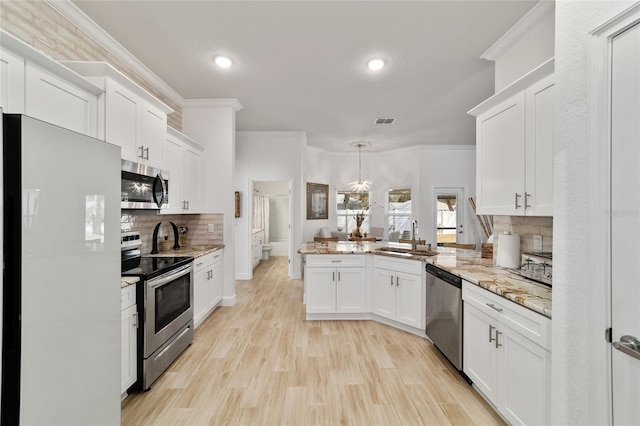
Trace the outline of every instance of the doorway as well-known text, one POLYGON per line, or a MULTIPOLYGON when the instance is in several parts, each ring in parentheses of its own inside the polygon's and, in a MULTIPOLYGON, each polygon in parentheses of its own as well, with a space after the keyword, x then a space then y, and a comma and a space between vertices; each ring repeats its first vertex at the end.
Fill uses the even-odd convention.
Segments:
MULTIPOLYGON (((291 181, 252 181, 252 213, 251 230, 262 229, 264 239, 263 244, 270 246, 270 251, 266 252, 270 256, 284 256, 288 258, 289 276, 292 277, 292 226, 291 181)), ((250 245, 250 253, 253 249, 250 245)), ((266 259, 264 253, 262 259, 266 259)))
POLYGON ((465 217, 464 188, 460 187, 434 187, 433 192, 434 196, 435 214, 435 229, 436 231, 435 240, 438 246, 442 246, 445 243, 462 243, 466 242, 465 227, 465 217))
POLYGON ((590 368, 594 373, 589 383, 594 400, 607 403, 595 407, 594 415, 612 424, 636 424, 640 414, 637 397, 640 393, 640 353, 628 337, 640 337, 640 315, 637 307, 640 302, 640 269, 637 262, 640 255, 637 239, 640 235, 640 175, 637 170, 640 158, 640 37, 640 2, 591 32, 590 50, 590 98, 589 102, 592 139, 590 144, 593 170, 591 218, 592 251, 599 254, 591 267, 594 278, 589 291, 594 295, 589 311, 594 317, 593 325, 589 330, 590 368), (602 339, 604 329, 606 338, 602 339))

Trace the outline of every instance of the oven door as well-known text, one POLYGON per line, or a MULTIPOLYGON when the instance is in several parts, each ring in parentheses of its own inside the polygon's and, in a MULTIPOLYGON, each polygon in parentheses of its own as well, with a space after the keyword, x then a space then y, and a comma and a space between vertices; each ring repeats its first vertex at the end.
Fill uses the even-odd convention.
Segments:
POLYGON ((145 307, 144 358, 148 357, 163 344, 167 341, 186 324, 193 319, 193 265, 191 263, 147 281, 145 287, 145 307))

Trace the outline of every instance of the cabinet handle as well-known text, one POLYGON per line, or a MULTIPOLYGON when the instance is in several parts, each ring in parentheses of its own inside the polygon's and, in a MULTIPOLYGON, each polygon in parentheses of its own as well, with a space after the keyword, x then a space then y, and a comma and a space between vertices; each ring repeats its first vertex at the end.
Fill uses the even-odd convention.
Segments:
POLYGON ((400 286, 399 285, 399 278, 400 277, 396 276, 396 287, 400 286))
POLYGON ((335 282, 335 272, 332 272, 332 281, 335 282))
POLYGON ((186 201, 186 207, 187 205, 186 209, 189 210, 190 206, 190 201, 186 201))
POLYGON ((390 278, 391 287, 392 286, 394 285, 393 280, 394 277, 392 275, 390 278))
POLYGON ((341 263, 341 260, 331 260, 332 263, 341 263))
POLYGON ((341 280, 341 273, 342 272, 338 271, 338 282, 342 281, 341 280))
POLYGON ((494 326, 490 325, 489 326, 489 341, 490 343, 494 341, 493 335, 492 333, 495 328, 494 326))
POLYGON ((133 322, 132 326, 136 328, 138 328, 139 324, 138 323, 138 312, 137 312, 135 313, 134 313, 132 317, 133 317, 133 322))
POLYGON ((144 159, 149 160, 149 149, 147 146, 144 150, 146 154, 144 158, 144 159))
POLYGON ((501 308, 497 308, 494 304, 486 303, 486 305, 495 310, 498 312, 502 312, 504 310, 501 308))
POLYGON ((138 158, 144 159, 144 147, 142 146, 139 147, 140 153, 138 156, 138 158))
POLYGON ((499 335, 503 334, 496 329, 495 347, 497 349, 501 346, 503 345, 499 343, 499 335))
POLYGON ((518 199, 523 196, 519 195, 521 194, 515 193, 515 209, 519 209, 521 207, 518 203, 518 199))
POLYGON ((525 209, 530 208, 531 208, 531 205, 530 205, 528 200, 530 196, 532 195, 526 192, 525 193, 524 205, 525 209))

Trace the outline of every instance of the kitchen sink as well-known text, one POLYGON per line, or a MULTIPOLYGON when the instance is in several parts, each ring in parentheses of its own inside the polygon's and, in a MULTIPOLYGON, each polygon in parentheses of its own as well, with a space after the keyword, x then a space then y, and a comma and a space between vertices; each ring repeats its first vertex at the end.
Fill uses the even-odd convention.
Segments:
POLYGON ((414 250, 410 248, 388 247, 382 247, 375 250, 377 251, 388 252, 392 253, 401 254, 411 255, 428 256, 433 256, 438 254, 438 251, 422 250, 414 250))

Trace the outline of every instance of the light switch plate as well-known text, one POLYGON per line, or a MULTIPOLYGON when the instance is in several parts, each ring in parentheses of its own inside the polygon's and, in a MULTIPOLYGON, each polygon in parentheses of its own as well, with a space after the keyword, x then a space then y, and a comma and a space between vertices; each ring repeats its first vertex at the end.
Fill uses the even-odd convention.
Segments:
POLYGON ((536 251, 542 251, 543 247, 542 240, 542 235, 536 235, 538 234, 534 235, 533 236, 533 250, 536 251))

